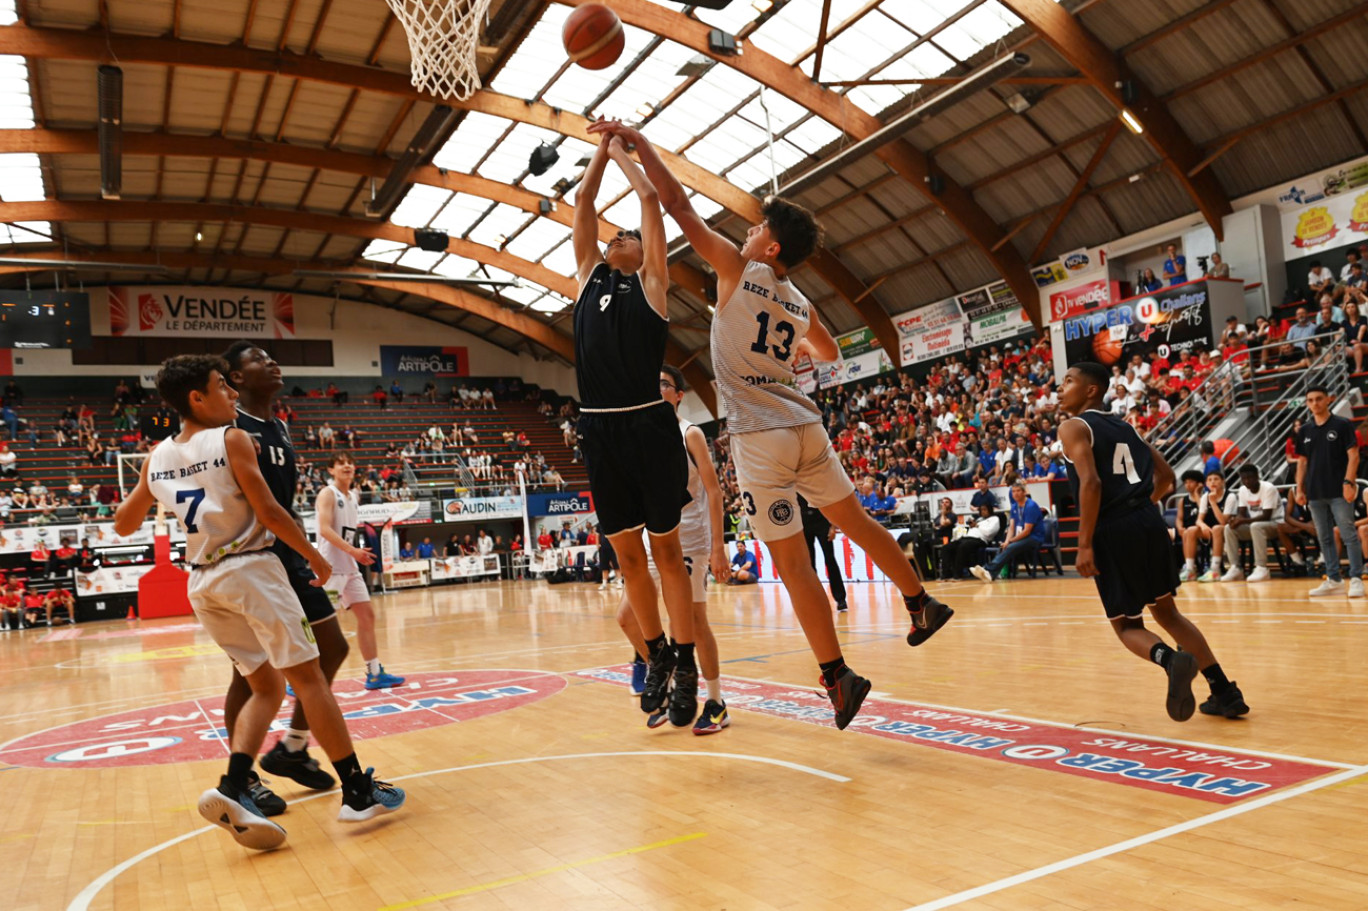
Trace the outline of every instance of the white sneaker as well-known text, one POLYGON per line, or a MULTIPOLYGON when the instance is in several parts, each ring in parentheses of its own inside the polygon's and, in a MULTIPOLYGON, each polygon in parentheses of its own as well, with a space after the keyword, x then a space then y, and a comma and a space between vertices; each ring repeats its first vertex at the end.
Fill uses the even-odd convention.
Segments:
POLYGON ((972 566, 970 569, 971 574, 984 583, 992 583, 992 577, 983 566, 972 566))
POLYGON ((1293 552, 1290 556, 1291 561, 1294 565, 1301 566, 1305 566, 1305 560, 1303 556, 1300 552, 1293 552))
MULTIPOLYGON (((1313 589, 1308 594, 1309 597, 1322 597, 1342 595, 1345 594, 1346 589, 1345 585, 1342 581, 1338 582, 1332 581, 1327 578, 1320 585, 1313 589)), ((1362 584, 1360 580, 1360 592, 1362 589, 1362 584)))
POLYGON ((1352 599, 1365 597, 1364 585, 1362 579, 1357 577, 1349 580, 1348 589, 1348 597, 1352 599))
POLYGON ((1221 577, 1220 581, 1225 582, 1230 582, 1243 581, 1245 577, 1243 572, 1237 565, 1228 569, 1221 577))
POLYGON ((1267 581, 1270 577, 1270 573, 1266 566, 1257 566, 1248 577, 1246 581, 1249 583, 1255 583, 1267 581))
POLYGON ((1180 582, 1193 582, 1197 577, 1195 569, 1186 566, 1180 571, 1179 578, 1180 582))

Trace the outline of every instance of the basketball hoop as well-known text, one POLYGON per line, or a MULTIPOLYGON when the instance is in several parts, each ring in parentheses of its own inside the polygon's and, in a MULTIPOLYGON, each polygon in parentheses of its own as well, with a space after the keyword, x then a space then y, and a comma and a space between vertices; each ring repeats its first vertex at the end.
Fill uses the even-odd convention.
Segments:
POLYGON ((477 67, 477 53, 481 27, 491 0, 385 0, 405 29, 411 56, 411 81, 415 88, 442 98, 462 101, 482 87, 477 67))

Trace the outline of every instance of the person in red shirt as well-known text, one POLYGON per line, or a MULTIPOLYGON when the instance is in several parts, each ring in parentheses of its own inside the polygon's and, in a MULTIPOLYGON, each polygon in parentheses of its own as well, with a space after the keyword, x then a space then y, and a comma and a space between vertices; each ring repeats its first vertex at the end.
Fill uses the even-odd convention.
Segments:
POLYGON ((548 530, 544 527, 538 536, 537 541, 538 548, 541 550, 547 550, 553 548, 554 544, 552 536, 548 530))
MULTIPOLYGON (((40 612, 44 611, 46 604, 46 597, 44 593, 30 592, 25 594, 22 598, 26 624, 31 627, 37 625, 37 619, 40 612)), ((49 611, 47 625, 51 627, 51 617, 49 611)))
POLYGON ((0 590, 0 616, 9 630, 18 630, 24 627, 22 607, 23 603, 22 596, 13 592, 7 588, 0 590))
POLYGON ((63 539, 58 548, 52 555, 51 565, 56 569, 64 572, 74 569, 79 561, 79 555, 76 549, 72 547, 69 540, 63 539))
POLYGON ((40 539, 33 550, 30 555, 30 571, 46 575, 50 572, 51 557, 51 553, 44 542, 40 539))
POLYGON ((74 624, 74 597, 71 591, 58 587, 47 593, 44 603, 49 627, 53 625, 53 611, 59 608, 65 610, 67 624, 74 624))

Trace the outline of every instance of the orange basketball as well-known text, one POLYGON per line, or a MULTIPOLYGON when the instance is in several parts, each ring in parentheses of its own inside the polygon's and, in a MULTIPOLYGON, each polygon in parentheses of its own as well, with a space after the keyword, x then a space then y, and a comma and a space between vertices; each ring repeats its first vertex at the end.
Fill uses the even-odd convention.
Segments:
POLYGON ((1096 361, 1104 366, 1111 366, 1120 360, 1122 352, 1122 341, 1111 337, 1110 332, 1104 329, 1093 337, 1092 344, 1093 353, 1096 361))
POLYGON ((587 69, 596 70, 607 68, 617 61, 625 46, 625 34, 619 17, 608 7, 599 3, 586 3, 574 9, 565 21, 562 32, 563 44, 570 60, 587 69))

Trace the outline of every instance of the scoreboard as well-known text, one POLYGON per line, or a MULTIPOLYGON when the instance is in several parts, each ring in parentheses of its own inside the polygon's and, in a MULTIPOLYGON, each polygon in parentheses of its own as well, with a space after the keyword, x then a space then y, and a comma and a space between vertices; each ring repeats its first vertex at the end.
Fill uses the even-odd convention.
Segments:
POLYGON ((89 296, 85 293, 17 290, 0 290, 0 349, 88 348, 91 344, 89 296))

